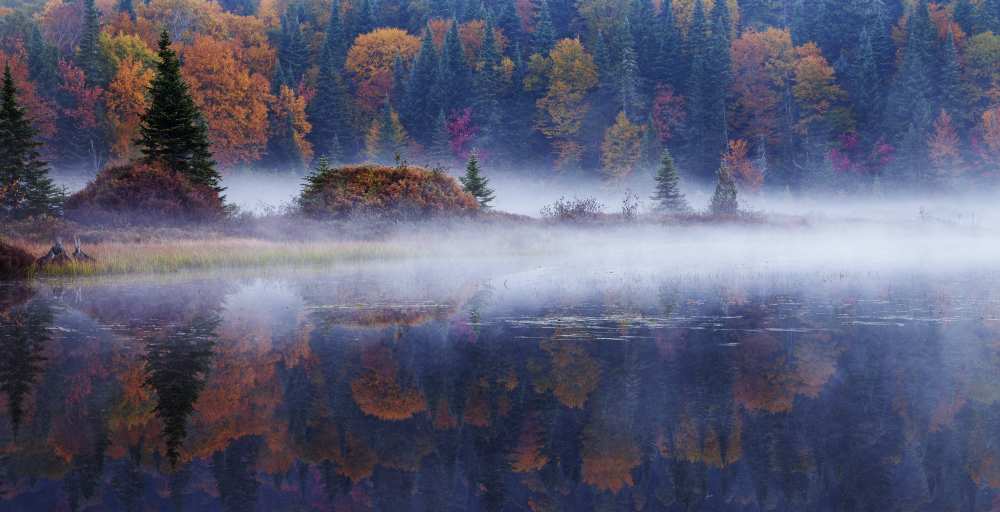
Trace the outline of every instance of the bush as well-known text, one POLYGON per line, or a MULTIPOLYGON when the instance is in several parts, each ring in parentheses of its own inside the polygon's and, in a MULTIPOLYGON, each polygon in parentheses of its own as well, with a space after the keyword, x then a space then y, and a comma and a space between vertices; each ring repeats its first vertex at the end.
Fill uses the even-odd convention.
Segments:
POLYGON ((0 279, 9 279, 24 276, 34 263, 35 258, 25 250, 13 245, 0 241, 0 279))
POLYGON ((66 203, 66 217, 79 222, 92 224, 172 225, 220 219, 226 212, 219 193, 209 187, 194 185, 184 176, 156 164, 134 163, 104 169, 82 190, 71 196, 66 203))
POLYGON ((596 220, 602 216, 604 207, 601 203, 594 198, 589 198, 568 200, 564 198, 561 198, 552 204, 544 207, 540 212, 543 218, 554 221, 569 222, 574 222, 591 221, 596 220))
POLYGON ((323 219, 369 216, 376 218, 393 220, 418 219, 436 216, 464 214, 477 211, 479 207, 475 198, 463 190, 455 179, 441 172, 407 166, 389 167, 374 165, 357 165, 319 171, 309 176, 298 202, 302 212, 308 216, 323 219))

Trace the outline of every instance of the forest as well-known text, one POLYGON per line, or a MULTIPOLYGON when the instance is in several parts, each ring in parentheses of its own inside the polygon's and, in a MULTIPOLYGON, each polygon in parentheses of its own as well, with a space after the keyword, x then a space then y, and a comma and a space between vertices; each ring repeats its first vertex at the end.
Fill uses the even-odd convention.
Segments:
POLYGON ((993 0, 741 0, 219 0, 4 0, 0 6, 0 66, 9 67, 20 103, 37 137, 39 158, 53 168, 88 174, 141 157, 141 119, 151 105, 162 31, 169 37, 206 138, 212 162, 226 176, 265 170, 303 174, 323 156, 332 163, 403 162, 446 169, 462 165, 473 151, 489 169, 538 178, 569 174, 621 183, 637 175, 652 175, 669 149, 683 178, 693 183, 714 183, 720 166, 727 168, 742 191, 832 189, 856 195, 891 190, 945 190, 993 184, 1000 147, 1000 2, 993 0))

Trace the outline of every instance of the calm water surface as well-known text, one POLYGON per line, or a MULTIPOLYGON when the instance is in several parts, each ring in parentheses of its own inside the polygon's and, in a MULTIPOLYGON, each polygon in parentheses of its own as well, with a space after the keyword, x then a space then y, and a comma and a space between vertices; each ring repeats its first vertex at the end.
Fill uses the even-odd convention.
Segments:
POLYGON ((29 288, 0 284, 0 510, 428 510, 574 511, 579 510, 1000 511, 1000 273, 679 274, 658 269, 594 267, 571 271, 547 265, 466 265, 429 262, 254 275, 199 275, 36 283, 29 288))

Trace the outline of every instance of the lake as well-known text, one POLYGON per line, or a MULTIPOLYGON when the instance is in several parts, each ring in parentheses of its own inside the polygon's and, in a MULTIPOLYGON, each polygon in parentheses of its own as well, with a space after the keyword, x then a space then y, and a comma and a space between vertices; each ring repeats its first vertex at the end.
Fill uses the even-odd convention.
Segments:
POLYGON ((1000 272, 898 270, 685 272, 651 265, 601 264, 573 266, 528 259, 521 261, 411 261, 295 271, 230 272, 70 280, 0 285, 0 510, 532 510, 830 510, 996 511, 1000 500, 1000 272))

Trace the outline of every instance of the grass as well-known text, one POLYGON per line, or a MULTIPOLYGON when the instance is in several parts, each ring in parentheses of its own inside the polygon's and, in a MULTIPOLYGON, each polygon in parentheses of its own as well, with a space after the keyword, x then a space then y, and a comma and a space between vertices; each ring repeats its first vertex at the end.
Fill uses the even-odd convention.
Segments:
MULTIPOLYGON (((398 245, 382 242, 303 242, 293 243, 246 239, 223 239, 219 240, 187 240, 183 241, 126 243, 114 242, 84 246, 85 251, 95 260, 87 262, 74 262, 64 265, 45 267, 37 270, 36 276, 87 276, 146 273, 171 273, 189 270, 283 266, 324 266, 338 263, 400 258, 414 255, 398 245)), ((21 244, 33 254, 44 254, 49 247, 36 243, 21 244)))

